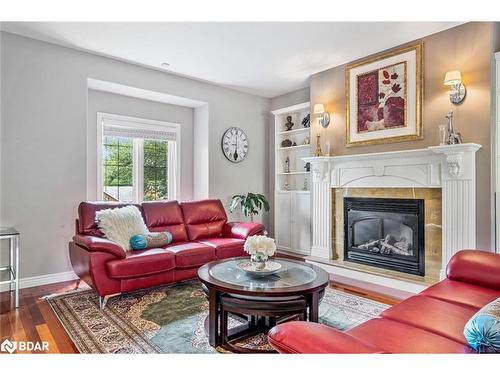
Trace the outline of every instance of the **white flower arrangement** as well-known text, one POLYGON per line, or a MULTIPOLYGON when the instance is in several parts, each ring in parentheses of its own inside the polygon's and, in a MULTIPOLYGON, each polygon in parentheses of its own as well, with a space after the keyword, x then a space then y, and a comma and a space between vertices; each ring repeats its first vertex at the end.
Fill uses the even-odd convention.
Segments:
POLYGON ((275 255, 276 247, 274 239, 263 235, 255 235, 247 238, 244 245, 244 249, 248 254, 252 255, 259 254, 264 255, 269 257, 275 255))

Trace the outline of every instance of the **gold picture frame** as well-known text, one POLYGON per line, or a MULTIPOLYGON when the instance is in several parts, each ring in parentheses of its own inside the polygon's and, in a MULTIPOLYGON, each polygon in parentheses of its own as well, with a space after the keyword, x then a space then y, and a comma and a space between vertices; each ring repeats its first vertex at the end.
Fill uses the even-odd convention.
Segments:
MULTIPOLYGON (((345 147, 361 146, 413 141, 423 139, 423 126, 422 122, 423 104, 423 92, 424 44, 421 42, 406 47, 388 51, 348 64, 345 69, 346 126, 345 147), (404 113, 405 122, 404 126, 398 127, 397 131, 391 128, 385 129, 376 129, 376 131, 371 131, 372 135, 360 135, 357 116, 359 112, 358 102, 352 104, 353 97, 351 84, 352 80, 351 73, 355 70, 360 73, 354 77, 357 77, 367 73, 382 69, 386 66, 400 64, 404 63, 405 74, 404 81, 405 108, 404 113), (407 69, 408 56, 413 56, 412 52, 414 52, 414 72, 407 69), (356 117, 352 115, 353 105, 356 105, 356 117), (407 93, 409 81, 411 84, 411 88, 414 92, 407 93), (368 70, 364 74, 362 70, 365 65, 368 70), (415 97, 411 102, 408 97, 415 97), (408 117, 408 112, 411 112, 412 116, 408 117), (353 117, 355 117, 355 123, 352 123, 353 117), (414 79, 408 74, 415 75, 414 79), (396 59, 401 55, 401 60, 396 59), (381 67, 376 67, 378 62, 381 67)), ((411 65, 413 71, 413 65, 411 65)))

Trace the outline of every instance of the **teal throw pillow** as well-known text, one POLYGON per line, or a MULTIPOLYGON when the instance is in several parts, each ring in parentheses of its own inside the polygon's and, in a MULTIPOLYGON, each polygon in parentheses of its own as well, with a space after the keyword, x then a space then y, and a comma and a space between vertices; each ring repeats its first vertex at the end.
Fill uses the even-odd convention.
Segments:
POLYGON ((471 347, 480 353, 500 353, 500 297, 494 301, 486 305, 477 312, 467 323, 464 329, 464 336, 471 347))
POLYGON ((172 234, 166 231, 164 232, 150 232, 146 234, 141 234, 135 235, 130 238, 130 245, 133 250, 141 250, 151 248, 162 247, 171 243, 172 241, 172 234))

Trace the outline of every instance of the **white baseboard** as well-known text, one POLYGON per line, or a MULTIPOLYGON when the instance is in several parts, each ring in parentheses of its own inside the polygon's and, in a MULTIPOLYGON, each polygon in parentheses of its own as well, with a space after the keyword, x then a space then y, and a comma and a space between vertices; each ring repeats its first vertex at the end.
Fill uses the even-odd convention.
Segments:
MULTIPOLYGON (((19 287, 21 289, 39 286, 49 284, 67 281, 78 279, 78 276, 72 271, 68 271, 59 273, 49 274, 38 276, 23 278, 20 279, 19 287)), ((9 284, 5 285, 0 285, 0 292, 9 291, 9 284)))
POLYGON ((326 264, 309 260, 306 260, 307 263, 310 263, 322 268, 329 273, 333 275, 337 274, 337 275, 380 285, 382 286, 400 290, 406 292, 417 294, 426 289, 427 286, 407 281, 399 280, 388 277, 366 273, 329 264, 326 264))

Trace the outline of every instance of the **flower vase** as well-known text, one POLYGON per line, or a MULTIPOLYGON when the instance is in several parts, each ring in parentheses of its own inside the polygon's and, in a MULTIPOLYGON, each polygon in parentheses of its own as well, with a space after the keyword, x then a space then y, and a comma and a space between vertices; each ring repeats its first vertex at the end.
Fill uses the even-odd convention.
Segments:
POLYGON ((257 270, 262 270, 265 268, 267 260, 268 260, 268 255, 258 252, 254 254, 251 254, 251 259, 252 263, 254 263, 256 271, 257 270))

